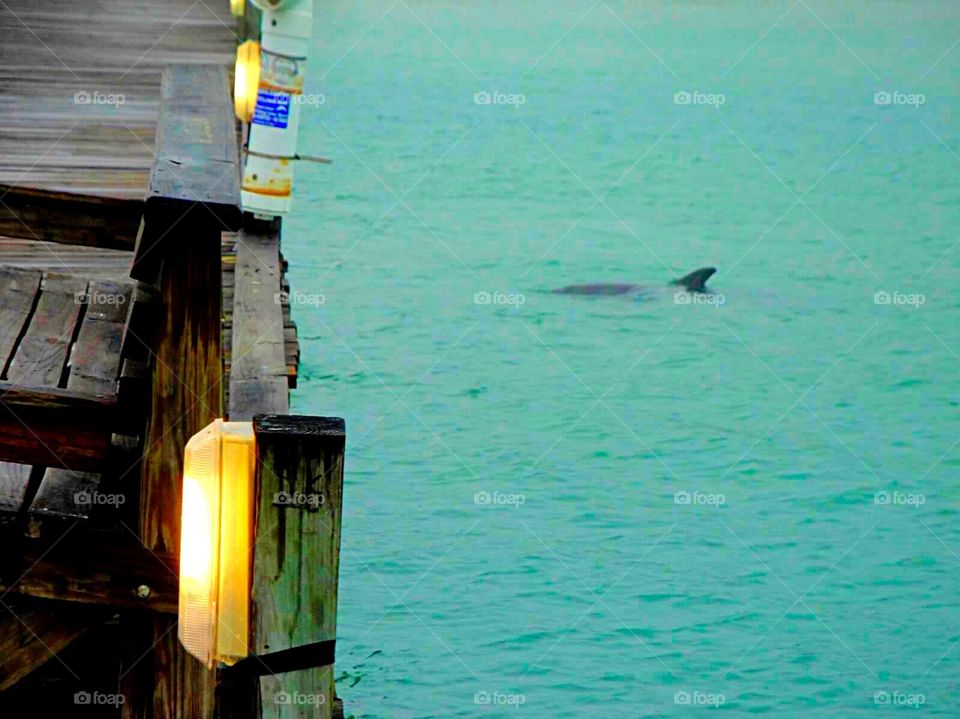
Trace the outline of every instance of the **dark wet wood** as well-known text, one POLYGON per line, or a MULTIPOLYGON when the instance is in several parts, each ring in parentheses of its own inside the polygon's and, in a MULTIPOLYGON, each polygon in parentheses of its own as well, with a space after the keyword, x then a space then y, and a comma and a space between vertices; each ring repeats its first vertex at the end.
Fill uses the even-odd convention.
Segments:
POLYGON ((220 335, 220 246, 210 235, 196 238, 195 250, 190 254, 174 252, 165 258, 160 286, 160 322, 151 360, 152 383, 150 416, 146 445, 149 449, 144 458, 141 530, 143 542, 149 547, 173 553, 178 551, 180 540, 180 487, 183 464, 183 449, 190 437, 223 414, 222 394, 223 388, 220 335))
POLYGON ((117 401, 112 397, 98 397, 78 391, 54 388, 34 388, 3 382, 0 386, 0 459, 47 466, 93 469, 100 468, 107 456, 111 433, 118 426, 117 401))
POLYGON ((120 411, 127 421, 132 422, 137 428, 146 419, 147 409, 150 404, 150 378, 147 363, 125 357, 122 362, 117 393, 120 411))
MULTIPOLYGON (((160 318, 157 339, 151 356, 152 370, 151 406, 141 475, 140 538, 149 549, 174 554, 179 552, 183 450, 189 438, 223 413, 220 285, 221 269, 219 229, 176 227, 184 244, 189 240, 190 252, 171 252, 164 257, 160 283, 160 318)), ((124 707, 124 717, 171 719, 211 716, 214 702, 215 674, 185 652, 178 640, 176 628, 172 620, 158 619, 149 623, 145 651, 130 661, 140 660, 125 680, 131 693, 138 693, 137 700, 124 707)))
POLYGON ((55 656, 90 628, 92 617, 103 619, 103 610, 94 610, 93 614, 81 611, 59 609, 55 614, 48 609, 25 607, 13 602, 10 609, 4 609, 6 616, 0 616, 0 692, 12 686, 48 661, 55 660, 55 656))
POLYGON ((0 235, 11 237, 120 250, 132 250, 144 205, 142 201, 0 185, 0 235))
POLYGON ((0 593, 84 604, 95 604, 121 609, 141 609, 175 615, 178 610, 178 556, 147 551, 143 546, 118 545, 115 540, 92 540, 85 536, 81 543, 63 541, 50 546, 27 547, 18 557, 15 565, 7 564, 0 580, 0 593))
POLYGON ((134 360, 145 363, 148 359, 155 340, 160 317, 160 299, 154 287, 141 283, 137 283, 134 288, 130 314, 127 319, 121 349, 121 354, 124 359, 134 360))

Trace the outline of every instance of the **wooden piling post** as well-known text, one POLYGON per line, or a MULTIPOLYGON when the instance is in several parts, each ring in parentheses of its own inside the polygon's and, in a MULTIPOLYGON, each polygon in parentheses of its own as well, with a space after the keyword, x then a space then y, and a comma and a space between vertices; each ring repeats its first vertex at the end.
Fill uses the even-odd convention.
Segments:
MULTIPOLYGON (((161 317, 151 352, 152 402, 142 467, 139 534, 148 550, 179 553, 181 499, 184 447, 191 436, 223 414, 220 233, 225 229, 235 229, 240 225, 238 159, 226 71, 220 66, 170 66, 164 71, 156 156, 131 275, 151 283, 158 277, 161 317)), ((123 716, 129 719, 208 719, 214 714, 215 673, 184 651, 178 640, 175 620, 157 617, 131 631, 134 637, 125 668, 123 716)))
MULTIPOLYGON (((160 282, 162 317, 152 365, 153 391, 142 467, 140 537, 146 548, 178 555, 179 547, 184 447, 189 438, 223 413, 222 390, 219 233, 212 229, 195 233, 195 246, 188 255, 172 254, 164 259, 160 282)), ((161 617, 150 620, 151 630, 143 635, 149 644, 134 671, 144 673, 127 704, 130 718, 142 719, 205 719, 213 715, 215 675, 179 645, 175 619, 161 617)))
MULTIPOLYGON (((336 624, 345 434, 343 419, 332 418, 275 415, 261 415, 254 418, 258 463, 255 503, 250 646, 251 652, 261 655, 336 639, 336 624)), ((309 717, 331 719, 334 702, 333 664, 259 677, 259 713, 250 715, 273 719, 309 717)))

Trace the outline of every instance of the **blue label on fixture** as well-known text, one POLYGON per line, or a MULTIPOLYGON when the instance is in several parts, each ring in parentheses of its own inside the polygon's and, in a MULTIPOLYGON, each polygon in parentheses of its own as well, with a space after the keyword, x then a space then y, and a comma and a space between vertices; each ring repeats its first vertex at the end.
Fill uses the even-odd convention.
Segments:
POLYGON ((254 124, 283 129, 288 127, 291 96, 289 94, 259 90, 252 123, 254 124))

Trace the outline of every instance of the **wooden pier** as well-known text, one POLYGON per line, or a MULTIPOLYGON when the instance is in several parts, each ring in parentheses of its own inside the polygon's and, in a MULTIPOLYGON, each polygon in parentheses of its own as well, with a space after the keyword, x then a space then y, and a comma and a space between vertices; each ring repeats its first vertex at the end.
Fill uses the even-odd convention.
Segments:
POLYGON ((247 26, 230 17, 228 3, 175 0, 6 0, 0 3, 0 537, 6 545, 0 561, 0 715, 118 716, 167 718, 337 716, 332 665, 284 667, 284 673, 209 671, 179 646, 176 628, 181 485, 185 441, 216 418, 254 422, 258 456, 250 647, 256 657, 306 644, 330 647, 335 637, 344 433, 340 419, 289 416, 289 389, 296 386, 299 348, 286 297, 286 264, 280 252, 280 222, 254 221, 240 209, 241 129, 233 117, 230 86, 234 51, 247 26), (313 513, 275 506, 274 491, 321 490, 328 502, 313 513), (326 698, 319 706, 277 702, 277 692, 312 692, 326 698))

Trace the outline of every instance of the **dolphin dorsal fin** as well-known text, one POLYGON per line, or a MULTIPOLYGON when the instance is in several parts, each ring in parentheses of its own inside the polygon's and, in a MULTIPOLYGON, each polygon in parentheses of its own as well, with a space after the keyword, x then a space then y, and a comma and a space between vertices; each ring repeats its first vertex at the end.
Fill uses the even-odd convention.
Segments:
POLYGON ((687 290, 691 292, 700 292, 704 291, 707 280, 716 272, 716 268, 711 267, 707 267, 696 270, 681 278, 673 281, 673 284, 682 286, 687 290))

